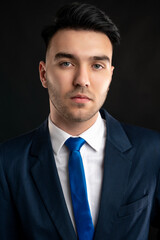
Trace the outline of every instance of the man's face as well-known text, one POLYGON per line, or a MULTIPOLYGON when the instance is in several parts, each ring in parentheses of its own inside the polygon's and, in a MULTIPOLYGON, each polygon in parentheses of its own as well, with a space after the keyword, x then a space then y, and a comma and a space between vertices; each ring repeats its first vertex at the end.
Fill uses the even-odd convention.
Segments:
POLYGON ((43 86, 48 89, 50 101, 51 118, 61 121, 80 122, 89 121, 97 116, 99 110, 105 101, 111 80, 112 76, 113 68, 111 64, 112 60, 112 46, 110 40, 105 34, 92 31, 63 29, 65 30, 60 30, 52 37, 46 56, 46 63, 40 61, 40 78, 43 86))

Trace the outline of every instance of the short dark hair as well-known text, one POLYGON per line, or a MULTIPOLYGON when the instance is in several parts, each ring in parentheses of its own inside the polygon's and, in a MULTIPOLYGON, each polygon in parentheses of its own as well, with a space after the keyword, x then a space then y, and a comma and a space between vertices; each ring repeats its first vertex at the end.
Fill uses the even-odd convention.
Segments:
POLYGON ((44 28, 42 32, 42 37, 44 40, 47 49, 51 39, 55 33, 59 30, 63 29, 86 30, 92 30, 97 32, 101 32, 107 35, 113 45, 118 44, 120 41, 120 35, 118 29, 114 23, 112 21, 103 11, 92 5, 86 3, 82 3, 74 2, 75 3, 70 3, 65 5, 59 9, 56 15, 53 20, 52 24, 44 28))

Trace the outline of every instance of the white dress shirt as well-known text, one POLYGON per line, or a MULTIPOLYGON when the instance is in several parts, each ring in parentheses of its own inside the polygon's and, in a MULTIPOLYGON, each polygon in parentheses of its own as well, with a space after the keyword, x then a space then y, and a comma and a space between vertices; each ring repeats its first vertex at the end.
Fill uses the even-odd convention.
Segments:
MULTIPOLYGON (((105 120, 102 119, 100 113, 99 113, 98 117, 95 123, 87 130, 78 136, 84 138, 86 142, 81 148, 80 151, 82 157, 84 168, 86 180, 88 198, 92 219, 94 226, 95 226, 97 219, 99 210, 101 191, 103 175, 103 166, 104 152, 106 136, 106 125, 105 120)), ((71 200, 69 181, 68 167, 69 151, 64 144, 67 139, 71 136, 53 124, 49 116, 48 120, 49 122, 49 131, 56 165, 61 184, 68 211, 75 229, 75 224, 74 217, 71 200)))

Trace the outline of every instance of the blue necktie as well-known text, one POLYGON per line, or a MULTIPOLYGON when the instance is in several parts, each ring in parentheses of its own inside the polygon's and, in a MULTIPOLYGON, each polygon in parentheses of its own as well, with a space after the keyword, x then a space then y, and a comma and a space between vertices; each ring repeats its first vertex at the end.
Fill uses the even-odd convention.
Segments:
POLYGON ((85 142, 85 140, 79 137, 80 138, 69 138, 65 143, 69 150, 70 150, 69 163, 69 174, 70 186, 72 202, 73 209, 76 226, 78 237, 79 240, 92 240, 93 238, 94 232, 94 228, 92 220, 88 201, 86 184, 84 171, 83 164, 80 152, 80 149, 85 142))

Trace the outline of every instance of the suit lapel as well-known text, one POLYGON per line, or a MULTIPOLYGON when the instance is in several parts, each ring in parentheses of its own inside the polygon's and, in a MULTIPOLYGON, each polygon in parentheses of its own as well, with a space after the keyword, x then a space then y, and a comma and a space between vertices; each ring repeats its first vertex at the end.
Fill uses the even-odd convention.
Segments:
POLYGON ((107 135, 105 155, 104 162, 104 174, 103 179, 101 199, 98 219, 95 232, 95 240, 104 239, 111 239, 111 233, 114 231, 113 226, 113 222, 116 217, 117 211, 121 203, 122 203, 125 191, 125 187, 127 182, 131 165, 131 161, 130 150, 132 146, 122 127, 120 123, 113 118, 106 112, 101 112, 102 116, 106 119, 107 125, 107 135))
POLYGON ((49 214, 54 224, 59 232, 63 240, 76 239, 76 235, 74 231, 64 198, 61 186, 56 167, 53 155, 53 151, 51 145, 47 124, 47 120, 44 125, 39 129, 34 137, 33 144, 31 150, 31 154, 36 160, 34 165, 31 170, 32 175, 35 183, 39 191, 40 195, 49 214))
MULTIPOLYGON (((107 134, 106 147, 104 161, 104 172, 100 205, 99 214, 95 231, 95 240, 104 239, 111 239, 111 233, 114 231, 112 223, 116 217, 117 211, 123 200, 126 185, 130 170, 132 157, 130 156, 132 151, 127 151, 132 148, 132 146, 120 123, 113 118, 107 113, 105 111, 101 111, 102 117, 106 119, 107 123, 107 134)), ((70 239, 77 240, 76 236, 67 208, 64 198, 55 163, 47 124, 47 120, 44 125, 39 129, 34 137, 31 152, 32 158, 35 158, 35 163, 32 168, 31 171, 34 181, 46 208, 54 224, 59 232, 62 239, 66 240, 70 239)))

